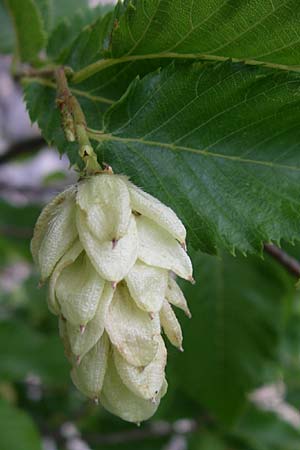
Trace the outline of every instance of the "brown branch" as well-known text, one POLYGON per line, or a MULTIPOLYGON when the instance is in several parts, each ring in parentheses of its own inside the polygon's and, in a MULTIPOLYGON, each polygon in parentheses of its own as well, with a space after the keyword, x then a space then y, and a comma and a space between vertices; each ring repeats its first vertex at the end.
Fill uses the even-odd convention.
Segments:
POLYGON ((0 225, 0 235, 3 235, 7 237, 19 239, 29 239, 31 238, 33 234, 33 230, 31 228, 23 227, 23 228, 10 225, 0 225))
POLYGON ((22 140, 21 140, 11 144, 4 153, 0 155, 0 165, 8 162, 16 157, 20 155, 29 154, 34 152, 47 145, 45 140, 40 136, 37 136, 22 140))
POLYGON ((277 261, 291 274, 297 278, 300 278, 300 263, 296 259, 292 257, 283 250, 273 244, 264 244, 264 249, 266 253, 267 253, 273 258, 277 261))
POLYGON ((140 428, 137 427, 132 429, 116 432, 104 434, 92 433, 82 436, 89 443, 93 445, 100 444, 105 445, 103 444, 109 445, 133 442, 136 442, 147 439, 156 439, 176 434, 180 434, 182 435, 194 432, 204 426, 211 422, 211 418, 203 417, 198 421, 191 419, 181 419, 171 423, 164 421, 157 421, 140 428))
POLYGON ((74 434, 66 434, 63 426, 57 429, 51 429, 47 424, 43 423, 38 424, 42 434, 46 436, 51 436, 58 443, 63 444, 75 438, 79 438, 91 445, 107 445, 107 446, 119 444, 139 442, 145 440, 153 440, 170 436, 182 435, 183 436, 200 430, 204 428, 215 424, 214 419, 206 415, 202 415, 197 419, 180 419, 172 423, 165 421, 156 421, 148 424, 144 424, 140 427, 131 428, 123 431, 118 431, 110 433, 84 433, 81 435, 77 428, 76 422, 71 421, 69 423, 74 425, 74 434))

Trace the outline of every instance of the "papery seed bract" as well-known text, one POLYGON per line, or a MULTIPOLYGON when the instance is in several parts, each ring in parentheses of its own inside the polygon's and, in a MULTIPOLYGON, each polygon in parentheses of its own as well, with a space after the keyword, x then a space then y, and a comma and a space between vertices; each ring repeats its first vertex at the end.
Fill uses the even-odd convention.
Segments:
POLYGON ((80 239, 92 263, 100 276, 107 280, 117 282, 121 280, 125 277, 136 261, 137 257, 137 233, 135 219, 132 215, 131 217, 127 234, 117 242, 116 246, 112 245, 112 241, 108 241, 101 243, 91 234, 86 225, 85 215, 79 209, 77 212, 77 226, 80 239))
POLYGON ((61 274, 57 280, 55 290, 57 299, 61 309, 62 313, 66 319, 74 325, 86 325, 94 316, 98 306, 105 283, 104 279, 100 277, 90 262, 85 252, 82 252, 74 262, 62 270, 61 274))
POLYGON ((80 391, 91 398, 97 397, 101 391, 107 366, 107 361, 109 350, 109 341, 105 332, 94 346, 81 360, 79 365, 73 368, 71 374, 73 382, 80 391))
POLYGON ((186 238, 186 230, 182 223, 172 209, 165 205, 157 199, 139 188, 130 182, 127 182, 129 190, 132 209, 154 221, 182 243, 184 243, 186 238))
POLYGON ((83 248, 79 240, 76 240, 69 250, 65 253, 57 264, 51 276, 49 281, 48 298, 48 306, 51 312, 57 315, 61 313, 60 305, 57 300, 55 291, 57 279, 58 279, 63 269, 74 262, 78 257, 83 250, 83 248))
POLYGON ((99 302, 97 310, 93 318, 88 323, 83 334, 80 331, 79 327, 75 326, 68 322, 66 323, 66 327, 70 343, 70 346, 74 355, 82 357, 93 347, 103 334, 105 325, 105 320, 108 308, 112 299, 114 291, 110 283, 106 282, 99 302))
POLYGON ((139 243, 138 250, 138 258, 147 264, 167 269, 172 271, 181 277, 188 280, 192 278, 192 265, 190 259, 187 254, 176 240, 168 233, 154 222, 146 217, 141 216, 136 219, 139 243))
POLYGON ((103 389, 100 395, 100 402, 107 410, 127 421, 137 423, 146 420, 154 414, 158 407, 160 399, 166 393, 167 387, 166 383, 163 383, 161 390, 158 394, 156 403, 151 402, 151 400, 146 400, 133 394, 123 383, 115 367, 112 356, 109 359, 107 372, 104 380, 103 389))
POLYGON ((94 176, 79 184, 78 188, 78 192, 76 200, 81 209, 86 212, 86 222, 89 230, 101 243, 107 241, 118 240, 126 234, 128 230, 131 213, 130 200, 128 189, 122 178, 115 175, 107 174, 103 174, 94 176))
POLYGON ((165 300, 162 308, 160 312, 160 317, 161 325, 163 329, 171 344, 182 350, 182 341, 183 339, 181 327, 175 314, 172 308, 169 303, 165 300))
POLYGON ((74 188, 69 188, 53 199, 42 212, 36 224, 32 241, 31 242, 31 249, 34 259, 40 270, 42 281, 46 280, 51 274, 57 262, 65 253, 70 247, 77 237, 77 231, 75 221, 75 192, 74 188))
POLYGON ((163 339, 159 336, 159 343, 157 353, 151 362, 144 367, 138 367, 130 365, 115 348, 114 351, 114 359, 115 365, 123 383, 136 395, 145 399, 154 399, 161 389, 165 376, 165 367, 167 359, 167 351, 163 339))
POLYGON ((144 366, 150 363, 155 356, 158 346, 157 332, 155 324, 151 319, 148 313, 138 308, 130 295, 126 286, 118 285, 114 294, 113 299, 110 305, 106 316, 105 327, 110 339, 113 344, 127 361, 131 364, 137 366, 144 366))
POLYGON ((168 302, 184 311, 184 312, 187 316, 187 317, 191 318, 191 313, 189 309, 185 298, 183 293, 180 288, 176 282, 172 277, 173 276, 169 276, 168 285, 166 292, 166 298, 168 302))
POLYGON ((138 260, 129 272, 125 278, 130 294, 135 301, 138 307, 149 312, 157 312, 161 309, 167 288, 168 272, 164 269, 158 267, 150 266, 138 260))

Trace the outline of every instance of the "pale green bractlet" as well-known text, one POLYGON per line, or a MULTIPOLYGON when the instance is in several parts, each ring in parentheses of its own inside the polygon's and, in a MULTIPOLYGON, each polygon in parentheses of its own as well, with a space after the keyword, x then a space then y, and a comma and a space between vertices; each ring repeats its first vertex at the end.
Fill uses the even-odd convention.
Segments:
POLYGON ((49 280, 48 304, 51 312, 59 316, 60 335, 63 341, 66 355, 72 365, 71 376, 74 383, 83 394, 101 403, 109 411, 128 421, 139 422, 152 416, 158 407, 160 400, 167 390, 165 375, 167 351, 161 335, 162 330, 173 345, 182 351, 182 335, 181 328, 171 305, 181 308, 190 318, 190 312, 183 294, 175 280, 176 275, 192 282, 192 265, 186 250, 186 231, 181 221, 170 208, 132 184, 126 177, 104 172, 84 179, 60 194, 45 207, 37 222, 31 245, 33 257, 41 273, 42 281, 49 280))

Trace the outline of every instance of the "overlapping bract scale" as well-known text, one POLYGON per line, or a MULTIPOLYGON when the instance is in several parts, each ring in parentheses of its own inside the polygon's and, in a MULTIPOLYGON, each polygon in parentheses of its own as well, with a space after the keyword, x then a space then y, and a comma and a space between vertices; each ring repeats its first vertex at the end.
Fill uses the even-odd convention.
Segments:
POLYGON ((192 265, 185 249, 186 231, 181 221, 170 208, 132 184, 126 177, 104 172, 82 180, 76 185, 59 194, 42 212, 36 226, 31 246, 34 259, 40 270, 43 281, 49 278, 49 289, 48 304, 51 311, 59 317, 59 328, 66 355, 72 366, 71 377, 77 388, 85 395, 100 402, 107 410, 128 421, 139 422, 153 416, 167 389, 165 374, 167 351, 161 334, 162 330, 173 345, 182 350, 182 334, 180 324, 171 306, 178 307, 190 317, 190 312, 183 294, 175 279, 176 275, 192 281, 192 265))

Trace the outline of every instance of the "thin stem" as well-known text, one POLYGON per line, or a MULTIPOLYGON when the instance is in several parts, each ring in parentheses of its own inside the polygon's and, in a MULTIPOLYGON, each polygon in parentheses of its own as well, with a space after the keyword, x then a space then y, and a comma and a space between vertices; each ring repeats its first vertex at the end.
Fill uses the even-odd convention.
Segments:
POLYGON ((46 141, 40 136, 33 136, 26 139, 15 142, 8 146, 6 150, 0 155, 0 165, 4 164, 17 157, 24 154, 29 154, 41 149, 43 146, 47 146, 46 141))
POLYGON ((85 67, 72 75, 72 83, 79 83, 95 74, 115 65, 135 61, 151 59, 186 59, 219 62, 231 61, 235 63, 242 63, 253 66, 262 66, 266 68, 287 71, 300 72, 300 66, 292 66, 251 59, 232 58, 225 56, 214 55, 194 53, 187 53, 164 52, 159 53, 136 55, 129 55, 118 58, 114 58, 102 59, 85 67))
MULTIPOLYGON (((34 68, 27 64, 19 64, 19 62, 16 66, 11 68, 11 72, 14 79, 18 81, 22 81, 26 78, 37 78, 47 80, 51 80, 55 79, 55 72, 59 66, 51 64, 45 66, 41 68, 34 68)), ((73 74, 73 70, 69 67, 65 67, 65 72, 68 76, 73 74)))
POLYGON ((72 141, 76 138, 79 144, 79 154, 85 163, 85 170, 87 174, 93 173, 98 171, 101 169, 97 159, 97 157, 92 147, 88 136, 85 116, 81 107, 76 97, 74 96, 69 88, 68 83, 64 69, 62 68, 57 69, 55 73, 57 86, 57 102, 61 111, 62 123, 66 136, 67 140, 72 141))
POLYGON ((300 263, 294 258, 278 247, 272 244, 265 244, 264 247, 265 252, 267 253, 271 256, 285 268, 291 274, 297 278, 300 278, 300 263))

